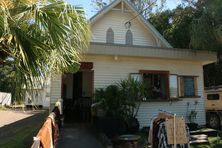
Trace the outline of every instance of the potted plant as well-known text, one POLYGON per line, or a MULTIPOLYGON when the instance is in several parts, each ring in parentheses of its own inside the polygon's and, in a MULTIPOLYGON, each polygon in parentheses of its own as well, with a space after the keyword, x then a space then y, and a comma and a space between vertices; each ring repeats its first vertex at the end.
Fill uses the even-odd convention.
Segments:
POLYGON ((145 88, 143 83, 140 81, 132 79, 128 78, 130 79, 120 81, 119 84, 121 99, 126 100, 125 103, 127 103, 123 106, 125 106, 125 116, 128 127, 128 132, 130 133, 134 133, 138 131, 139 127, 139 123, 136 117, 142 100, 144 97, 145 88))
POLYGON ((95 100, 96 102, 100 102, 100 106, 103 111, 105 112, 105 117, 102 119, 108 120, 110 121, 103 124, 107 127, 110 123, 110 127, 107 129, 113 129, 112 132, 116 132, 114 131, 116 130, 120 131, 117 133, 123 133, 126 128, 123 126, 127 125, 128 133, 132 133, 136 132, 139 128, 139 123, 136 117, 138 112, 141 101, 144 95, 144 88, 143 83, 132 79, 127 79, 119 82, 114 85, 111 85, 106 88, 96 90, 95 96, 95 100), (116 125, 117 123, 120 127, 110 128, 112 127, 116 125))
MULTIPOLYGON (((199 125, 195 122, 197 115, 196 107, 198 103, 198 101, 195 101, 194 104, 195 108, 191 110, 187 117, 189 122, 190 123, 187 123, 188 126, 191 131, 196 130, 198 126, 199 125)), ((189 103, 187 104, 188 106, 189 109, 189 103)))
POLYGON ((96 90, 95 95, 95 102, 100 102, 99 105, 100 110, 102 109, 104 113, 104 116, 99 118, 96 124, 97 124, 97 127, 109 137, 111 138, 119 134, 122 134, 126 132, 126 124, 124 119, 125 115, 125 113, 124 108, 125 110, 124 104, 126 104, 125 100, 120 98, 120 91, 118 85, 109 85, 109 86, 103 89, 100 89, 96 90))

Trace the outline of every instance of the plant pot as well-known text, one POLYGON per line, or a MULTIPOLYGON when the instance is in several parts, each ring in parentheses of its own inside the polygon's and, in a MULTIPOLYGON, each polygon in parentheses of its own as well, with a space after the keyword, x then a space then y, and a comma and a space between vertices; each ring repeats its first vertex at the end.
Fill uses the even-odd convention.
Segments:
POLYGON ((140 126, 139 123, 138 119, 134 117, 130 117, 132 118, 129 118, 127 122, 128 124, 127 123, 128 127, 128 131, 127 129, 128 133, 134 134, 138 132, 140 126))
POLYGON ((187 123, 187 127, 188 126, 190 131, 193 131, 198 129, 198 124, 196 123, 187 123))
POLYGON ((97 119, 96 128, 100 130, 100 132, 102 132, 106 134, 109 138, 112 138, 119 135, 127 133, 126 132, 127 126, 125 122, 123 120, 112 117, 102 117, 101 119, 100 117, 98 121, 97 119))

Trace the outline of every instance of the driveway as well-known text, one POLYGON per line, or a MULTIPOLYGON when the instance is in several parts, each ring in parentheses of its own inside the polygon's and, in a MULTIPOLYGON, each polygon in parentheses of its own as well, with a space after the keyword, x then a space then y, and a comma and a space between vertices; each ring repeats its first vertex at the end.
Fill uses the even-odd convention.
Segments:
POLYGON ((96 137, 90 130, 90 129, 84 126, 78 125, 64 125, 66 126, 62 129, 61 129, 59 138, 58 143, 56 147, 57 148, 103 148, 102 144, 98 141, 96 137))

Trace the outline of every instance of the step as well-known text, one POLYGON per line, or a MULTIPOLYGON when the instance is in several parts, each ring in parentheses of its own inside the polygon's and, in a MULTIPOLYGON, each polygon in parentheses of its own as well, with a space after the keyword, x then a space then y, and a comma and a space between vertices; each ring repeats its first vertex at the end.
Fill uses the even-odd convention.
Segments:
POLYGON ((190 139, 190 144, 209 144, 208 137, 209 136, 204 134, 201 134, 197 135, 192 135, 190 136, 191 140, 190 139))
POLYGON ((218 136, 218 131, 214 129, 206 128, 204 129, 202 129, 194 131, 190 131, 190 135, 199 135, 203 134, 209 136, 209 137, 213 137, 218 136))

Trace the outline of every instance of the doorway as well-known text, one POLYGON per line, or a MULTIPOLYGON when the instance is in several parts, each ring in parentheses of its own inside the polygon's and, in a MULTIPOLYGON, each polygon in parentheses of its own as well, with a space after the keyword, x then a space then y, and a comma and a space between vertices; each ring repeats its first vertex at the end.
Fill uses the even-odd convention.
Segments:
POLYGON ((91 108, 93 92, 93 82, 94 72, 92 69, 92 65, 90 69, 82 63, 81 62, 81 67, 79 71, 76 73, 69 73, 63 74, 62 79, 62 89, 63 107, 65 119, 65 122, 82 122, 86 123, 91 121, 91 108))

